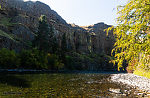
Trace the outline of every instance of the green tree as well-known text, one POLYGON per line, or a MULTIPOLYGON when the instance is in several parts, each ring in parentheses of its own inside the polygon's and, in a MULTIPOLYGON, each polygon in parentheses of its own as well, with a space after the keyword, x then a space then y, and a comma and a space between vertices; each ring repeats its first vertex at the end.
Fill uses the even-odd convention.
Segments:
POLYGON ((62 60, 65 65, 66 63, 66 58, 67 46, 66 38, 66 34, 65 32, 62 36, 61 46, 60 57, 62 60))
POLYGON ((136 68, 137 66, 145 69, 149 69, 150 65, 150 0, 129 0, 127 4, 124 6, 122 6, 118 7, 118 15, 117 21, 118 25, 116 27, 112 27, 107 29, 108 31, 112 29, 114 30, 114 35, 116 35, 116 39, 115 48, 111 51, 116 54, 115 55, 116 59, 112 61, 118 64, 118 68, 122 67, 123 62, 126 61, 130 64, 134 60, 136 60, 135 67, 136 68))
POLYGON ((15 53, 15 51, 7 50, 9 49, 2 48, 0 51, 0 68, 15 68, 19 67, 20 63, 20 59, 18 58, 18 54, 15 53))
POLYGON ((47 52, 54 53, 56 52, 58 47, 57 40, 54 33, 54 29, 53 26, 47 23, 47 19, 45 15, 41 15, 40 19, 39 20, 39 25, 37 35, 35 38, 34 42, 33 40, 33 45, 41 51, 47 52))
POLYGON ((39 25, 37 35, 35 38, 34 42, 33 40, 33 45, 39 49, 39 50, 43 51, 48 52, 48 51, 50 47, 49 41, 50 37, 50 28, 47 22, 46 16, 45 15, 41 15, 41 16, 39 20, 39 25))
POLYGON ((61 48, 62 52, 64 52, 64 54, 67 50, 67 42, 66 37, 66 33, 64 33, 62 37, 61 48))
POLYGON ((47 66, 48 64, 48 69, 54 70, 58 70, 64 67, 64 64, 59 60, 59 56, 58 56, 55 54, 48 54, 47 58, 48 62, 47 66))
POLYGON ((47 54, 46 56, 44 52, 43 54, 43 52, 36 49, 31 49, 33 50, 22 50, 20 54, 19 55, 20 61, 21 59, 21 63, 20 67, 27 69, 47 69, 48 68, 47 63, 48 65, 47 54))
POLYGON ((57 39, 55 35, 53 26, 51 24, 50 26, 50 37, 49 41, 50 47, 50 52, 52 53, 56 53, 60 50, 58 50, 59 47, 57 39))

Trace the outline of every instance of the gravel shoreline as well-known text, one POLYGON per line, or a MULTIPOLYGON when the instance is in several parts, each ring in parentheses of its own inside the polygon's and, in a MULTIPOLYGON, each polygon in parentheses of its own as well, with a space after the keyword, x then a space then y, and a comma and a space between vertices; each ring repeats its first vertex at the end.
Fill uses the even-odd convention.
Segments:
POLYGON ((133 87, 138 88, 136 89, 140 90, 150 93, 150 79, 149 79, 145 77, 135 75, 130 73, 125 73, 127 74, 112 74, 111 79, 112 82, 121 83, 126 84, 133 87))

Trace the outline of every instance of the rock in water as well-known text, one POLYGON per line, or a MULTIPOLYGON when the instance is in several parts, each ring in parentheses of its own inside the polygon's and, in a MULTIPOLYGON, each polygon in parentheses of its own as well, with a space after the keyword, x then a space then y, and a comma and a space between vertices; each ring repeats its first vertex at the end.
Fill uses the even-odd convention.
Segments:
POLYGON ((119 89, 115 89, 111 88, 107 91, 118 94, 121 94, 121 90, 119 89))

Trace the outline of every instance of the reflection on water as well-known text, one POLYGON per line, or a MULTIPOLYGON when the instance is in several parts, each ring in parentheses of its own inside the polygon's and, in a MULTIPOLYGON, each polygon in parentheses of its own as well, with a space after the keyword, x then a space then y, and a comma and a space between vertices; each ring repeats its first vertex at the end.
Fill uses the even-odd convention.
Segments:
POLYGON ((21 75, 17 74, 9 75, 11 74, 3 75, 1 73, 0 78, 0 97, 15 97, 13 98, 19 97, 23 97, 27 98, 34 97, 42 98, 51 97, 53 98, 58 97, 76 97, 80 98, 85 97, 85 98, 90 97, 110 97, 117 96, 121 98, 131 97, 135 97, 135 90, 132 88, 125 85, 118 84, 112 83, 109 80, 110 75, 102 74, 86 73, 78 74, 80 73, 76 74, 23 74, 21 75))
POLYGON ((12 75, 4 74, 0 74, 0 84, 5 84, 17 87, 21 87, 26 88, 30 86, 29 82, 25 79, 23 78, 18 77, 20 76, 12 75))

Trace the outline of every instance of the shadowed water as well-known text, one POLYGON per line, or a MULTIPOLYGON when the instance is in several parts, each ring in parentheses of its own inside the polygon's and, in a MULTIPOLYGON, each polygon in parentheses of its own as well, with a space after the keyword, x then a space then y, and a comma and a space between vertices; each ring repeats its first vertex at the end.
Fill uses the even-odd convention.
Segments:
POLYGON ((49 97, 52 98, 64 97, 62 98, 70 97, 81 98, 94 97, 92 98, 98 97, 103 98, 101 97, 106 97, 110 98, 114 96, 119 96, 116 98, 126 98, 127 96, 130 97, 135 97, 135 90, 132 88, 125 85, 117 84, 110 82, 109 79, 111 74, 90 73, 84 73, 72 74, 68 73, 64 74, 56 73, 58 74, 4 74, 6 75, 1 74, 0 77, 0 97, 8 97, 14 98, 19 97, 32 98, 30 97, 43 98, 49 97), (110 89, 120 89, 120 93, 117 93, 119 94, 110 91, 110 89))

